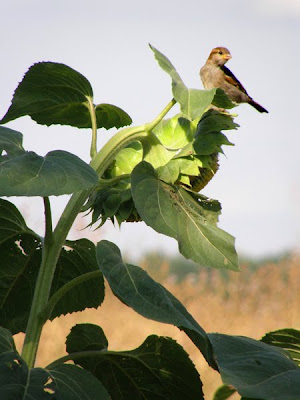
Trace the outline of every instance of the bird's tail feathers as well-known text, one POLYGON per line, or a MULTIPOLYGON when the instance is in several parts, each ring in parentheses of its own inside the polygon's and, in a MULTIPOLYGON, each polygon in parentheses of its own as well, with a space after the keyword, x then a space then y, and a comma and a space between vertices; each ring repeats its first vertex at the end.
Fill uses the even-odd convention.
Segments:
POLYGON ((263 107, 252 99, 250 99, 249 104, 253 106, 256 110, 262 113, 268 113, 268 111, 263 107))

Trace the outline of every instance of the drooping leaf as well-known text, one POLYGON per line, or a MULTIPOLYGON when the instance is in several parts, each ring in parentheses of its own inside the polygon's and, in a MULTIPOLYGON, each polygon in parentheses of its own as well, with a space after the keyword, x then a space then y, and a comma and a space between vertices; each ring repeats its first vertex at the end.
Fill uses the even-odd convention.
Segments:
POLYGON ((184 189, 169 185, 159 180, 155 171, 149 163, 141 162, 133 171, 131 175, 131 183, 134 202, 139 214, 145 223, 150 226, 158 232, 172 237, 178 241, 179 246, 179 250, 185 257, 205 266, 238 270, 238 263, 237 256, 234 245, 234 238, 213 224, 202 215, 201 205, 196 202, 184 189))
MULTIPOLYGON (((109 129, 114 127, 118 128, 132 124, 132 119, 125 111, 118 107, 110 104, 106 104, 102 103, 97 105, 95 109, 96 110, 97 128, 102 128, 109 129)), ((91 128, 90 124, 86 127, 91 128)))
POLYGON ((104 275, 108 281, 113 292, 121 301, 132 308, 144 317, 161 322, 171 324, 186 332, 187 334, 200 350, 209 363, 214 366, 210 345, 205 332, 179 301, 168 291, 161 285, 153 280, 145 271, 138 267, 133 265, 124 263, 121 256, 120 251, 116 245, 110 242, 103 240, 97 244, 97 259, 100 267, 104 275))
POLYGON ((231 108, 235 106, 228 98, 222 89, 217 88, 209 90, 190 89, 186 87, 181 78, 172 64, 162 53, 152 46, 150 44, 150 47, 154 53, 156 59, 163 70, 169 74, 172 80, 172 89, 174 98, 180 105, 182 113, 189 119, 194 120, 202 115, 208 107, 212 104, 222 108, 231 108))
POLYGON ((194 154, 199 155, 210 155, 218 152, 222 152, 221 147, 223 145, 234 145, 230 142, 229 142, 226 136, 220 132, 211 132, 206 134, 200 135, 196 138, 193 144, 193 150, 194 154))
POLYGON ((286 329, 282 329, 275 331, 267 333, 261 340, 265 343, 287 350, 294 361, 300 365, 300 331, 295 329, 287 328, 286 329))
MULTIPOLYGON (((41 62, 33 65, 27 72, 16 90, 10 108, 0 122, 0 125, 20 117, 27 115, 40 124, 50 125, 55 124, 69 125, 81 128, 91 128, 91 118, 88 106, 93 103, 93 93, 92 88, 89 82, 83 75, 71 68, 63 64, 51 62, 41 62)), ((121 127, 131 123, 131 119, 128 114, 118 107, 108 104, 99 104, 96 107, 97 128, 102 128, 121 127)))
POLYGON ((65 151, 50 151, 44 158, 33 152, 25 152, 19 155, 7 158, 0 158, 0 196, 45 196, 69 194, 92 187, 98 182, 98 177, 95 171, 86 163, 76 156, 65 151))
POLYGON ((60 255, 55 272, 51 289, 51 297, 59 289, 69 282, 78 277, 93 271, 99 271, 99 276, 90 279, 79 284, 64 294, 64 295, 52 310, 50 318, 52 320, 58 316, 77 311, 81 311, 87 308, 96 308, 100 306, 104 298, 104 280, 97 263, 96 256, 95 245, 90 241, 86 239, 79 239, 81 240, 67 242, 67 248, 63 248, 60 255))
POLYGON ((196 135, 207 134, 213 132, 220 132, 223 130, 232 130, 236 129, 240 126, 234 122, 232 116, 220 112, 216 110, 210 109, 203 115, 197 127, 197 131, 196 135))
POLYGON ((218 366, 224 383, 231 385, 236 388, 240 395, 244 397, 253 399, 276 400, 296 400, 300 398, 300 368, 289 358, 288 353, 281 349, 256 340, 244 337, 225 335, 215 333, 208 335, 212 344, 218 366))
POLYGON ((129 399, 141 399, 150 400, 167 399, 174 400, 181 399, 203 399, 202 385, 197 372, 187 354, 176 342, 169 338, 158 337, 153 335, 148 337, 142 345, 134 350, 118 352, 112 351, 99 351, 102 340, 98 343, 94 335, 94 328, 89 324, 84 331, 83 340, 77 340, 76 349, 69 342, 69 336, 67 340, 67 351, 74 356, 74 362, 88 370, 103 383, 110 395, 112 400, 129 399), (80 352, 81 357, 76 357, 76 352, 80 352), (86 350, 89 356, 83 357, 86 350), (85 339, 91 334, 91 339, 85 339), (92 349, 95 354, 93 358, 92 349))

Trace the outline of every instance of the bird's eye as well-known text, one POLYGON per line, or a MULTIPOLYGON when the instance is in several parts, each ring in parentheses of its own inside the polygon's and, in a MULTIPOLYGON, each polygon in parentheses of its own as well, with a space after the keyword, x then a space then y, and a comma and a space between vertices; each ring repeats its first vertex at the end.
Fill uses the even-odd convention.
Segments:
POLYGON ((223 55, 223 52, 220 50, 218 53, 221 55, 223 55))

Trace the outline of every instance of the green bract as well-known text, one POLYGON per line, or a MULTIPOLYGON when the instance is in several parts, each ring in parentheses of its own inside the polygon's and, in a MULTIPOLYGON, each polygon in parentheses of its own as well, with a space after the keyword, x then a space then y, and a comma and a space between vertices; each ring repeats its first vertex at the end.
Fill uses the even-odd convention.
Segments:
POLYGON ((233 122, 231 116, 215 110, 209 110, 196 120, 192 122, 181 114, 176 115, 172 118, 163 120, 144 138, 139 142, 132 143, 120 151, 113 162, 103 175, 99 188, 93 192, 84 210, 89 209, 93 210, 92 222, 100 221, 100 226, 109 218, 113 220, 114 216, 119 223, 126 221, 138 221, 140 217, 130 194, 130 181, 129 176, 137 164, 143 160, 148 162, 157 170, 159 178, 164 182, 184 187, 195 192, 202 189, 214 175, 218 168, 218 153, 223 152, 221 145, 233 145, 220 130, 227 129, 236 129, 238 125, 233 122))

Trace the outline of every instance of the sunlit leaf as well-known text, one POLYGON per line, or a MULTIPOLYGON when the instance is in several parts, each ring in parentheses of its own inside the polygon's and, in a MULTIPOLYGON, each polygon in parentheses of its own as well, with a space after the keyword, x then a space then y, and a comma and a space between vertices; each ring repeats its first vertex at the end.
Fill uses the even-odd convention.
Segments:
MULTIPOLYGON (((92 88, 89 82, 83 75, 71 68, 61 63, 47 62, 39 62, 30 67, 14 94, 11 105, 0 123, 3 124, 20 117, 27 115, 40 124, 50 125, 54 124, 69 125, 80 128, 91 128, 91 117, 89 109, 93 102, 93 93, 92 88)), ((128 114, 118 107, 108 104, 99 104, 96 107, 97 128, 105 127, 106 129, 128 125, 132 122, 128 114)))
POLYGON ((172 237, 178 241, 180 252, 186 257, 204 266, 237 270, 238 266, 237 256, 234 245, 234 238, 229 234, 220 229, 205 218, 202 214, 202 208, 184 189, 173 186, 159 180, 155 171, 149 163, 141 162, 134 170, 131 176, 131 181, 133 197, 136 207, 142 219, 150 226, 158 232, 172 237))
POLYGON ((235 106, 228 98, 222 89, 216 88, 208 90, 191 89, 187 88, 171 62, 159 51, 150 44, 150 47, 154 53, 156 59, 163 70, 169 74, 172 80, 172 90, 174 98, 180 105, 181 110, 184 115, 191 120, 194 120, 202 115, 208 107, 212 104, 222 108, 231 108, 235 106))

